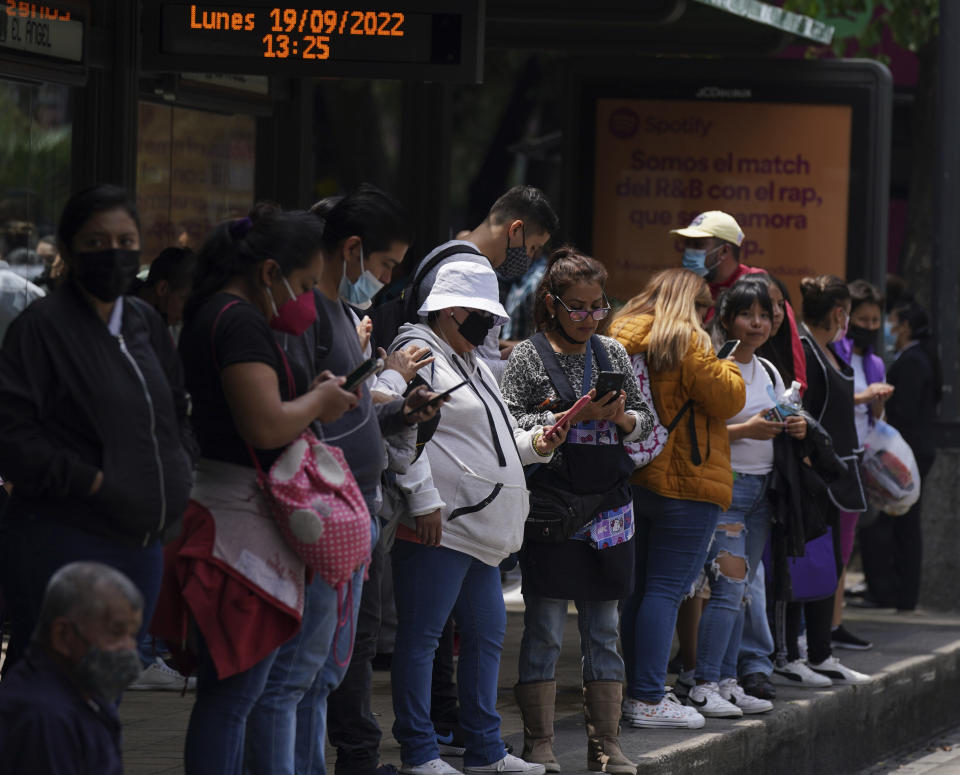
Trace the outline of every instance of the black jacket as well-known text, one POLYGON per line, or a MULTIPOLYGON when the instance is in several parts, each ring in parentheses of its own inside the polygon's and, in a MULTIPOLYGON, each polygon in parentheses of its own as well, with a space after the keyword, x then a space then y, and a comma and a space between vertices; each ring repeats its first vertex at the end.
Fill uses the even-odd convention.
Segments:
POLYGON ((932 464, 936 451, 934 427, 938 403, 935 372, 930 358, 921 345, 913 345, 902 351, 889 367, 886 380, 897 388, 886 404, 886 417, 888 422, 899 431, 914 453, 922 476, 926 474, 932 464))
POLYGON ((32 304, 10 325, 0 351, 0 474, 15 488, 4 520, 10 521, 31 517, 69 522, 93 533, 132 544, 147 545, 183 514, 192 484, 192 462, 186 448, 188 398, 171 336, 155 311, 139 299, 125 296, 120 337, 114 337, 72 284, 66 281, 49 296, 32 304), (103 485, 94 496, 87 495, 99 469, 103 471, 103 485))
POLYGON ((57 773, 61 775, 122 775, 121 746, 121 725, 114 705, 98 699, 85 699, 64 673, 42 649, 33 646, 13 668, 0 685, 0 761, 6 773, 57 773))

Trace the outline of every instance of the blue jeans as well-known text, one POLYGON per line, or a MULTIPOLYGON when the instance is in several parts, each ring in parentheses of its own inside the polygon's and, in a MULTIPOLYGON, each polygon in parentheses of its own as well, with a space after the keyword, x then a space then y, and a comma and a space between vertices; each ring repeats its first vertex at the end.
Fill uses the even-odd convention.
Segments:
POLYGON ((197 682, 197 696, 192 711, 185 741, 184 764, 186 775, 241 775, 243 768, 245 734, 248 716, 261 694, 277 652, 273 652, 248 670, 220 680, 204 641, 201 638, 197 682))
POLYGON ((741 678, 752 673, 762 673, 769 676, 773 670, 771 656, 775 649, 774 641, 766 611, 766 590, 764 566, 762 562, 757 565, 755 574, 747 587, 743 629, 740 645, 738 674, 741 678))
MULTIPOLYGON (((519 684, 551 680, 555 679, 555 667, 560 654, 568 604, 568 600, 525 595, 524 629, 519 654, 519 684)), ((624 663, 617 650, 619 631, 618 600, 606 601, 576 601, 582 661, 582 679, 584 683, 599 680, 624 681, 624 663)))
POLYGON ((430 702, 434 655, 447 618, 453 613, 459 627, 461 636, 457 683, 460 704, 460 719, 465 741, 464 766, 482 766, 501 760, 506 754, 500 735, 500 717, 496 710, 500 657, 506 626, 506 615, 498 569, 461 552, 442 547, 430 547, 404 540, 397 540, 391 553, 398 626, 392 663, 392 684, 395 719, 393 733, 401 748, 401 758, 404 764, 418 765, 439 757, 438 746, 430 713, 430 702))
POLYGON ((716 504, 663 497, 640 487, 634 487, 634 507, 638 525, 637 542, 637 591, 624 602, 621 624, 621 635, 627 679, 627 692, 630 697, 654 703, 663 699, 668 660, 679 606, 684 597, 689 595, 704 565, 720 509, 716 504))
POLYGON ((767 494, 768 476, 738 474, 733 485, 733 499, 728 511, 719 515, 713 542, 708 554, 707 569, 711 587, 711 596, 700 621, 698 636, 697 661, 695 677, 700 681, 717 682, 724 678, 737 678, 737 665, 744 619, 744 604, 747 585, 760 563, 770 528, 770 512, 767 494), (719 563, 723 561, 723 555, 746 561, 742 579, 731 573, 724 573, 719 563))
MULTIPOLYGON (((316 575, 306 589, 303 622, 299 633, 279 648, 262 693, 249 717, 246 750, 246 767, 252 775, 293 775, 298 772, 325 775, 325 749, 327 697, 340 683, 349 665, 362 593, 364 569, 357 569, 343 591, 338 591, 316 575)), ((378 521, 371 520, 371 542, 375 543, 379 533, 378 521)))

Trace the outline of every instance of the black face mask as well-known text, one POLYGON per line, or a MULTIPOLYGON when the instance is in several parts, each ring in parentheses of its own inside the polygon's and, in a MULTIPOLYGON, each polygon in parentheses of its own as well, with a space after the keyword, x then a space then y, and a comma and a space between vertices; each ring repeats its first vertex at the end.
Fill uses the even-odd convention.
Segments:
POLYGON ((140 263, 140 251, 111 248, 105 250, 73 254, 70 270, 76 281, 80 286, 102 302, 111 302, 128 290, 139 269, 140 263))
POLYGON ((499 275, 504 279, 509 280, 518 278, 524 275, 530 267, 530 260, 525 243, 525 230, 522 234, 522 245, 510 247, 510 237, 508 232, 507 237, 507 246, 505 252, 505 260, 496 270, 499 275))
POLYGON ((475 311, 470 311, 464 321, 458 324, 458 332, 465 340, 476 347, 482 344, 491 328, 495 325, 494 321, 491 317, 485 316, 475 311))
POLYGON ((847 331, 847 335, 852 341, 855 347, 868 348, 875 351, 876 349, 880 329, 869 329, 858 326, 851 323, 848 327, 847 331))

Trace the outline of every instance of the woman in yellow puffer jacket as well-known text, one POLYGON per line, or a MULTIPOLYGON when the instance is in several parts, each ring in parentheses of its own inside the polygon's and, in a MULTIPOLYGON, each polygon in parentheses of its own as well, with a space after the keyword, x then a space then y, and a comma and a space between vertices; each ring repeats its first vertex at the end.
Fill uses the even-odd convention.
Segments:
POLYGON ((622 612, 621 635, 627 672, 627 689, 622 715, 633 727, 702 727, 705 719, 693 708, 683 706, 663 690, 679 602, 690 592, 704 564, 720 511, 728 508, 732 495, 732 474, 726 420, 742 410, 745 400, 745 386, 738 366, 733 361, 717 359, 700 321, 713 304, 706 282, 688 269, 669 269, 654 276, 643 291, 623 308, 611 326, 611 333, 632 356, 644 353, 654 404, 662 424, 673 427, 660 454, 633 475, 635 518, 647 521, 647 541, 638 541, 637 592, 626 603, 622 612))

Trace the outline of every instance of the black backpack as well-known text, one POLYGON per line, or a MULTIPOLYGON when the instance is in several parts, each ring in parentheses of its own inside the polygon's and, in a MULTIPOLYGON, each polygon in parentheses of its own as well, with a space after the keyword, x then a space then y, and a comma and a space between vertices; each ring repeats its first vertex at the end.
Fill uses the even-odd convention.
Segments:
POLYGON ((458 254, 484 255, 471 245, 459 243, 439 251, 415 273, 412 280, 404 288, 399 297, 390 300, 366 312, 373 324, 371 342, 375 353, 378 346, 387 350, 403 324, 418 322, 418 298, 420 286, 427 275, 444 260, 458 254))

